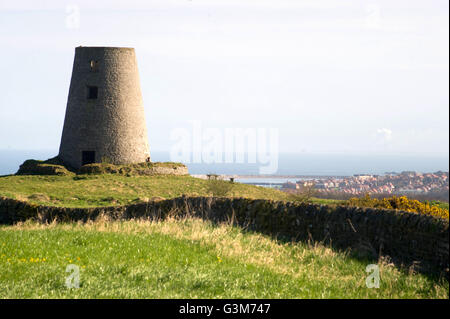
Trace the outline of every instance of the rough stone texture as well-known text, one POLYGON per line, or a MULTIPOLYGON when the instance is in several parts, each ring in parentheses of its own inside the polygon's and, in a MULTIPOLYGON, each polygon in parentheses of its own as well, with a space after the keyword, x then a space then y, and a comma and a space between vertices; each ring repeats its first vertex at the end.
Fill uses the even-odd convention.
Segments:
POLYGON ((449 259, 449 220, 399 211, 339 206, 305 205, 265 200, 254 200, 241 198, 181 197, 176 199, 151 201, 122 207, 80 208, 67 208, 39 206, 7 198, 0 198, 0 223, 9 224, 32 218, 42 222, 50 222, 55 219, 62 222, 95 220, 99 215, 105 215, 115 219, 128 219, 135 218, 158 219, 170 216, 193 216, 217 222, 227 221, 246 228, 274 236, 281 240, 295 240, 323 242, 337 248, 348 248, 374 258, 381 256, 390 256, 395 263, 407 266, 416 264, 416 270, 430 272, 444 272, 448 277, 449 259))
POLYGON ((103 157, 115 164, 120 164, 144 162, 150 157, 142 96, 134 48, 96 47, 76 47, 75 56, 63 130, 59 152, 59 156, 65 164, 77 169, 82 165, 82 151, 95 151, 95 162, 101 162, 103 157), (98 99, 88 99, 88 86, 98 86, 98 99), (96 69, 91 71, 91 61, 97 61, 96 69))
POLYGON ((150 175, 188 175, 188 168, 185 166, 176 166, 172 167, 153 167, 149 170, 151 171, 150 175))
POLYGON ((141 175, 188 175, 188 169, 185 165, 181 164, 155 163, 142 163, 123 165, 119 165, 99 163, 95 163, 82 166, 78 171, 78 174, 100 174, 141 175))

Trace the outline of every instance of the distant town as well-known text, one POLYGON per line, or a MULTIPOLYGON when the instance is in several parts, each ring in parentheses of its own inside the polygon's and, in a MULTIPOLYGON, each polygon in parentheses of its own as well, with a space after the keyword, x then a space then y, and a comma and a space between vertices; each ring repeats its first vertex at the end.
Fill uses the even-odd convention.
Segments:
POLYGON ((449 173, 440 171, 432 173, 421 173, 410 171, 405 171, 400 173, 390 172, 380 175, 359 174, 347 177, 333 177, 317 178, 309 180, 300 180, 296 182, 286 182, 281 185, 281 189, 299 189, 313 185, 316 192, 337 192, 346 194, 357 195, 369 193, 374 194, 426 194, 432 192, 448 192, 449 188, 449 173))
MULTIPOLYGON (((283 191, 290 192, 300 192, 308 188, 314 190, 315 196, 327 198, 332 198, 343 199, 366 194, 377 195, 381 196, 388 195, 405 195, 420 199, 434 199, 448 201, 449 193, 449 172, 444 172, 440 171, 431 173, 422 173, 411 171, 404 171, 399 173, 395 172, 387 172, 382 175, 366 174, 358 174, 351 176, 288 176, 234 175, 220 175, 222 179, 265 187, 277 188, 283 191)), ((208 178, 208 175, 192 175, 201 178, 208 178)))

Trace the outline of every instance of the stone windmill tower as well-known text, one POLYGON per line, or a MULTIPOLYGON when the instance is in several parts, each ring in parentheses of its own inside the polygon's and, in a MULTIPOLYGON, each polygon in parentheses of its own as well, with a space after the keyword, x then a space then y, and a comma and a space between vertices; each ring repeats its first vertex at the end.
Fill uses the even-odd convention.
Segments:
POLYGON ((75 55, 63 130, 59 152, 59 158, 67 165, 77 169, 83 165, 107 160, 115 164, 120 164, 144 162, 150 160, 147 131, 135 52, 133 48, 101 47, 76 47, 75 55))

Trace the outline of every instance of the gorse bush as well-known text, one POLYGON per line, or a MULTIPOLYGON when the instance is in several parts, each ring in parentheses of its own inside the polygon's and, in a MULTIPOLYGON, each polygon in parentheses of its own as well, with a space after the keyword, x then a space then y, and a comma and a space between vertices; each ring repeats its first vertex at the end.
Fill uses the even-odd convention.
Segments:
POLYGON ((347 201, 350 206, 365 207, 379 208, 390 209, 394 209, 434 216, 446 219, 449 219, 449 211, 436 205, 431 204, 427 202, 425 203, 421 202, 417 200, 409 199, 405 196, 399 196, 401 197, 394 196, 387 198, 380 199, 372 198, 367 193, 364 197, 360 198, 352 198, 347 201))

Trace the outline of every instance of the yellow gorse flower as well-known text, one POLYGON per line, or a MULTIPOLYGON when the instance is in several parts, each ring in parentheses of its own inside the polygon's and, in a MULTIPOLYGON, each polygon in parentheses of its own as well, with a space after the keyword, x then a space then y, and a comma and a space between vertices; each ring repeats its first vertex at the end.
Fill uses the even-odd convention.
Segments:
POLYGON ((367 207, 390 209, 394 209, 417 213, 420 214, 429 215, 446 219, 449 219, 449 211, 434 205, 430 205, 429 203, 423 203, 417 200, 409 199, 405 196, 399 196, 401 197, 394 196, 387 198, 380 199, 372 198, 367 193, 366 196, 362 198, 352 198, 348 201, 350 206, 367 207))

